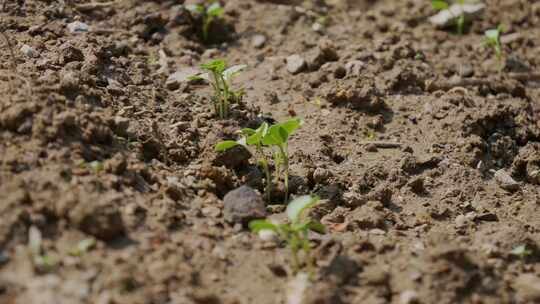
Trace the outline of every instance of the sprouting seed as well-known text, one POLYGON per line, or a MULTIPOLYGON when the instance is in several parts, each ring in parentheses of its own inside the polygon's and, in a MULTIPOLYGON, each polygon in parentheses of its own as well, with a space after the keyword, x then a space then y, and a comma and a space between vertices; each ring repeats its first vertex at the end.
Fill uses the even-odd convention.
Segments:
MULTIPOLYGON (((466 19, 465 18, 465 14, 462 10, 459 16, 453 16, 456 17, 456 26, 458 34, 462 35, 464 32, 466 19)), ((448 10, 450 7, 450 2, 445 0, 432 0, 431 3, 433 8, 440 11, 444 10, 448 10)), ((459 5, 463 5, 465 4, 465 0, 458 0, 456 1, 459 5)))
POLYGON ((326 233, 326 227, 318 221, 312 219, 305 213, 319 203, 319 198, 315 196, 305 195, 297 198, 290 202, 287 207, 286 212, 289 222, 284 224, 276 224, 268 220, 255 220, 250 222, 249 227, 255 233, 259 234, 271 231, 276 234, 287 243, 291 250, 294 272, 298 272, 304 264, 312 270, 314 266, 314 261, 311 255, 311 244, 308 237, 309 230, 322 234, 326 233), (302 251, 304 255, 304 262, 301 262, 299 254, 302 251))
POLYGON ((529 256, 533 254, 533 252, 531 249, 530 250, 526 244, 521 244, 523 245, 516 246, 516 247, 512 249, 510 253, 519 257, 524 258, 529 256))
POLYGON ((214 2, 210 4, 204 3, 206 4, 197 4, 187 5, 186 8, 191 12, 197 14, 201 16, 202 24, 202 38, 204 42, 208 42, 209 38, 209 31, 210 27, 215 19, 220 19, 223 15, 224 11, 222 7, 219 2, 214 2))
POLYGON ((504 31, 504 26, 500 25, 496 28, 485 31, 485 45, 488 47, 492 48, 494 51, 498 61, 501 69, 504 67, 503 59, 503 51, 501 41, 501 35, 504 31))
POLYGON ((275 174, 278 179, 283 178, 285 189, 285 204, 288 200, 289 184, 289 161, 288 140, 295 131, 303 125, 303 120, 296 118, 285 121, 282 123, 278 123, 270 126, 265 121, 257 130, 246 128, 240 131, 241 137, 238 141, 229 140, 218 143, 216 146, 216 151, 224 151, 238 145, 242 145, 247 148, 251 147, 255 147, 255 151, 254 155, 257 155, 257 161, 265 173, 266 177, 266 193, 267 199, 270 203, 270 196, 272 185, 272 178, 270 173, 269 158, 265 152, 264 147, 269 148, 274 162, 275 174))
POLYGON ((214 104, 214 108, 216 112, 221 119, 224 119, 228 117, 229 109, 229 105, 232 103, 240 102, 244 95, 243 89, 233 90, 232 85, 232 79, 248 66, 244 65, 237 65, 227 68, 227 63, 223 60, 215 60, 200 66, 200 68, 208 72, 206 73, 195 75, 190 77, 190 80, 205 80, 210 83, 214 91, 214 95, 211 97, 214 104))

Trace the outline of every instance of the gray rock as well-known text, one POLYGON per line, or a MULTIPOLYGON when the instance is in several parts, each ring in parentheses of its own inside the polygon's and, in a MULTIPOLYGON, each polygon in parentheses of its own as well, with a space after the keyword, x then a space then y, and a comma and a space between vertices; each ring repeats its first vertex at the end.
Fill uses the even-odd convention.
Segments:
POLYGON ((166 81, 166 87, 171 90, 174 90, 179 88, 182 83, 187 83, 191 82, 190 77, 197 75, 201 72, 199 70, 195 68, 189 67, 176 72, 170 75, 166 81))
POLYGON ((459 65, 457 69, 460 76, 463 77, 470 77, 474 75, 474 69, 471 64, 466 63, 464 64, 459 65))
POLYGON ((24 44, 20 49, 22 53, 26 56, 30 58, 35 58, 39 57, 39 56, 38 52, 34 50, 31 46, 24 44))
POLYGON ((297 74, 303 71, 306 67, 306 60, 301 56, 297 54, 295 54, 290 56, 286 58, 287 67, 287 71, 292 74, 297 74))
POLYGON ((261 34, 256 34, 258 35, 253 36, 251 43, 253 47, 258 48, 262 48, 265 44, 267 40, 266 36, 261 34))
POLYGON ((226 221, 233 223, 238 223, 247 224, 251 219, 264 218, 266 215, 266 210, 264 201, 260 194, 248 186, 242 186, 226 194, 224 198, 224 217, 226 221))
POLYGON ((516 291, 519 298, 523 301, 529 303, 539 303, 535 301, 540 301, 540 276, 533 274, 521 274, 514 282, 514 288, 516 291))
POLYGON ((502 169, 496 171, 494 175, 495 180, 496 180, 500 187, 508 191, 515 191, 519 189, 520 188, 520 184, 511 177, 507 172, 502 169))
POLYGON ((483 12, 485 5, 481 3, 476 3, 474 4, 455 4, 451 5, 448 9, 442 10, 435 15, 429 18, 429 21, 433 24, 438 27, 446 27, 454 24, 456 19, 463 13, 465 14, 466 18, 471 19, 479 16, 483 12))
POLYGON ((90 29, 89 25, 85 23, 77 21, 70 23, 67 26, 68 29, 70 33, 85 33, 89 31, 90 29))

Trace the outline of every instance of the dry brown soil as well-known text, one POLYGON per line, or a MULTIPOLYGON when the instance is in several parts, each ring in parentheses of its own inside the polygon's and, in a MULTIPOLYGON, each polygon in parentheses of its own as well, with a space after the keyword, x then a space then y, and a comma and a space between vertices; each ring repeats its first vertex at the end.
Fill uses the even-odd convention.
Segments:
MULTIPOLYGON (((226 0, 224 21, 211 27, 212 43, 204 44, 198 39, 199 23, 181 8, 182 0, 120 0, 94 7, 81 0, 4 0, 0 6, 0 26, 12 47, 0 35, 0 304, 82 304, 285 303, 291 274, 289 250, 281 244, 265 242, 240 225, 224 221, 223 198, 227 192, 246 183, 262 191, 262 172, 245 158, 224 160, 213 151, 215 142, 236 137, 236 131, 247 126, 256 127, 263 119, 281 121, 296 115, 306 123, 290 140, 293 196, 314 192, 323 200, 313 213, 329 227, 328 235, 312 235, 317 267, 306 303, 540 303, 540 112, 540 1, 488 0, 486 9, 462 35, 434 28, 426 19, 435 13, 428 1, 362 0, 274 1, 226 0), (249 67, 234 82, 247 90, 242 104, 234 105, 231 120, 217 120, 210 106, 208 85, 166 82, 170 74, 219 58, 249 67), (506 65, 501 72, 493 52, 482 44, 484 30, 504 22, 506 65), (307 60, 304 70, 294 75, 287 71, 286 58, 295 53, 307 60), (498 183, 493 172, 502 169, 519 184, 509 186, 498 183), (67 25, 78 20, 90 26, 89 32, 71 33, 67 25), (29 236, 42 238, 39 255, 32 251, 29 236), (82 240, 96 241, 87 251, 72 252, 82 240), (522 244, 527 251, 520 255, 511 251, 522 244), (315 22, 325 23, 317 31, 312 27, 315 22), (25 44, 34 52, 21 52, 25 44)), ((267 206, 278 218, 284 207, 275 192, 276 201, 267 206)))

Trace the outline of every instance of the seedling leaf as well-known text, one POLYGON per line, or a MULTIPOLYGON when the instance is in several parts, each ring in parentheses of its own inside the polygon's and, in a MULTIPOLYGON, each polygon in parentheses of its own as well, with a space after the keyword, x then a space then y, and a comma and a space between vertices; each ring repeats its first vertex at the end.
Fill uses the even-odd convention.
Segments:
POLYGON ((224 71, 226 67, 226 62, 223 60, 214 60, 208 63, 202 64, 200 66, 202 69, 218 73, 218 74, 222 74, 224 71))
POLYGON ((500 31, 497 29, 492 29, 485 31, 485 35, 488 39, 496 41, 499 39, 500 31))
POLYGON ((229 82, 233 79, 232 78, 239 74, 239 73, 247 67, 247 65, 236 65, 226 69, 223 73, 223 75, 226 81, 229 82))
POLYGON ((432 0, 432 7, 437 10, 444 10, 449 8, 449 4, 445 1, 441 0, 432 0))
POLYGON ((245 136, 250 136, 255 134, 256 132, 256 130, 249 128, 245 128, 241 130, 240 133, 241 134, 245 136))
POLYGON ((254 220, 249 223, 249 228, 255 233, 257 233, 262 230, 270 230, 276 232, 278 231, 278 226, 274 224, 267 220, 254 220))
POLYGON ((207 8, 207 13, 209 16, 218 17, 222 15, 223 13, 223 9, 220 4, 219 2, 216 2, 212 4, 207 8))
POLYGON ((272 125, 268 130, 268 132, 264 138, 263 139, 263 144, 266 145, 279 145, 283 144, 287 141, 288 137, 287 133, 285 129, 283 129, 281 125, 272 125))
POLYGON ((295 118, 297 119, 292 119, 281 124, 284 130, 285 129, 288 134, 287 137, 294 133, 294 131, 301 127, 303 124, 303 120, 301 119, 295 118))
POLYGON ((219 152, 221 152, 229 149, 240 144, 239 142, 230 140, 226 140, 219 143, 215 146, 215 150, 219 152))
POLYGON ((311 220, 308 225, 308 229, 309 229, 316 232, 321 234, 325 234, 326 232, 326 226, 323 224, 317 221, 311 220))
POLYGON ((192 81, 196 81, 203 80, 210 81, 208 73, 201 73, 203 74, 199 74, 188 77, 188 80, 192 81))
POLYGON ((318 203, 319 199, 318 197, 309 195, 304 195, 306 196, 301 196, 297 198, 290 202, 286 209, 286 213, 289 219, 294 223, 298 223, 301 218, 303 212, 307 209, 312 207, 318 203))
POLYGON ((522 258, 532 255, 533 251, 529 249, 528 250, 527 245, 523 244, 516 247, 511 251, 511 254, 518 256, 522 258))
POLYGON ((204 13, 204 7, 202 5, 192 4, 184 7, 188 10, 188 11, 200 14, 204 13))

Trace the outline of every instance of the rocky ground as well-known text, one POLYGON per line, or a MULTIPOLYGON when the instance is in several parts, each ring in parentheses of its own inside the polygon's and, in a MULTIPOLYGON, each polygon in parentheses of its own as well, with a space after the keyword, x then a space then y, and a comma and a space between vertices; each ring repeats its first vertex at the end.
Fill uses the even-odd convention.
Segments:
MULTIPOLYGON (((302 117, 306 124, 290 139, 292 195, 315 193, 323 200, 312 213, 330 228, 327 235, 311 235, 318 266, 303 303, 540 303, 540 46, 540 1, 491 0, 462 35, 434 27, 427 19, 436 13, 428 1, 355 0, 281 1, 232 0, 224 2, 225 17, 210 28, 210 44, 199 40, 200 22, 182 7, 184 0, 121 0, 110 2, 16 0, 0 3, 0 201, 0 303, 77 304, 291 303, 292 274, 289 250, 281 244, 262 240, 247 230, 230 204, 261 202, 258 194, 245 189, 231 202, 223 199, 228 192, 245 184, 262 193, 263 174, 242 149, 219 155, 213 148, 218 141, 236 138, 237 129, 295 117, 302 117), (186 79, 201 63, 223 58, 230 64, 245 64, 249 67, 234 81, 247 92, 242 103, 234 105, 230 119, 218 120, 210 105, 211 88, 186 79), (503 42, 505 64, 502 70, 492 50, 483 46, 484 31, 501 23, 507 27, 503 42)), ((264 213, 279 219, 285 207, 280 200, 284 193, 277 188, 264 213)))

